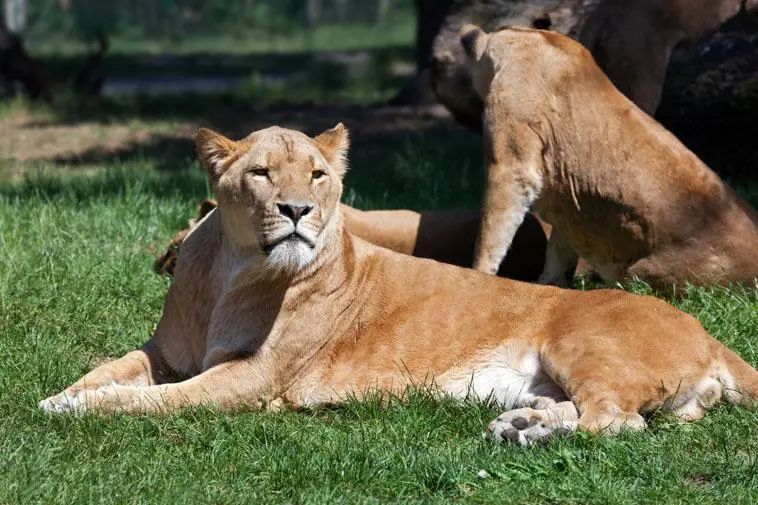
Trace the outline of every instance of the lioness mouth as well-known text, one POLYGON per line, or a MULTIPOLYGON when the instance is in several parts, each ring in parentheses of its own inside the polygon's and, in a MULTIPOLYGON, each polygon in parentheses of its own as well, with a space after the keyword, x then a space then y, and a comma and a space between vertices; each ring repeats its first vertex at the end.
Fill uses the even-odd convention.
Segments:
POLYGON ((296 232, 292 232, 292 233, 281 238, 267 245, 265 245, 263 249, 266 254, 268 254, 273 251, 274 248, 280 244, 287 241, 298 242, 296 241, 302 242, 312 249, 316 246, 312 241, 301 235, 296 232))

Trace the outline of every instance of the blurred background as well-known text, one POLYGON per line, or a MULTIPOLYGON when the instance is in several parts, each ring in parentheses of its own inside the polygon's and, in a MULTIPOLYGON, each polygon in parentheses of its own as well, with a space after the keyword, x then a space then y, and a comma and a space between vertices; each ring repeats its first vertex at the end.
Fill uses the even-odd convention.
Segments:
MULTIPOLYGON (((353 134, 352 162, 358 170, 347 183, 368 206, 419 206, 419 180, 436 188, 433 195, 423 200, 425 206, 478 206, 481 158, 479 135, 458 125, 431 92, 428 71, 432 42, 452 9, 508 11, 513 6, 562 4, 553 0, 115 0, 0 0, 3 8, 0 35, 0 182, 18 182, 43 173, 74 175, 131 164, 162 170, 181 170, 193 164, 192 136, 198 126, 209 126, 233 137, 242 137, 254 129, 277 124, 315 133, 343 120, 353 134)), ((740 180, 754 177, 758 154, 751 144, 758 105, 758 36, 753 28, 734 37, 732 28, 680 46, 673 56, 657 118, 724 177, 740 180)), ((597 0, 563 0, 566 5, 597 5, 597 0)), ((550 25, 547 15, 534 21, 550 25)))
POLYGON ((412 71, 415 19, 413 2, 409 0, 236 0, 120 0, 105 2, 94 0, 4 0, 6 24, 22 37, 26 49, 52 78, 77 78, 94 54, 105 53, 96 70, 103 80, 102 87, 90 89, 108 96, 139 93, 160 94, 228 92, 267 102, 345 100, 358 103, 386 99, 397 90, 398 80, 412 71))
MULTIPOLYGON (((163 0, 2 0, 4 21, 0 40, 2 96, 0 103, 0 182, 44 185, 40 178, 108 173, 130 166, 159 170, 182 170, 194 164, 193 134, 198 126, 209 126, 237 139, 258 128, 276 124, 316 133, 343 120, 355 139, 351 155, 354 166, 365 167, 352 186, 358 193, 368 187, 366 206, 414 204, 419 180, 432 175, 441 165, 462 169, 456 180, 479 166, 478 137, 455 125, 442 106, 435 104, 427 85, 417 92, 416 77, 419 59, 425 63, 441 17, 436 17, 437 28, 417 26, 417 9, 444 10, 450 1, 408 0, 163 0), (416 41, 420 29, 426 30, 426 54, 418 55, 416 41), (378 164, 388 167, 382 174, 369 169, 378 164), (386 183, 377 187, 380 176, 386 183)), ((476 194, 463 203, 453 187, 447 194, 429 199, 425 205, 465 204, 476 206, 476 194)), ((194 186, 187 201, 203 196, 194 186)))

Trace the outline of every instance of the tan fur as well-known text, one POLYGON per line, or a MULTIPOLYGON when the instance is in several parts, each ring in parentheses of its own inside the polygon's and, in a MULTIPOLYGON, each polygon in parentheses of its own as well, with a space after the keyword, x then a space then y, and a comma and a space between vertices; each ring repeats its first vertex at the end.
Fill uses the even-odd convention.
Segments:
POLYGON ((189 219, 186 227, 178 232, 173 236, 166 249, 162 254, 156 257, 153 265, 155 273, 162 274, 173 275, 178 257, 180 246, 187 236, 208 213, 217 207, 217 203, 213 200, 209 199, 204 199, 198 207, 198 214, 197 218, 189 219))
POLYGON ((715 29, 734 16, 743 8, 749 11, 758 11, 758 0, 603 0, 589 15, 577 39, 590 50, 598 64, 618 88, 623 93, 643 110, 651 114, 657 109, 660 100, 669 59, 674 48, 683 40, 695 38, 715 29))
POLYGON ((752 284, 758 275, 758 220, 755 211, 671 134, 617 91, 581 45, 560 34, 528 29, 507 29, 488 35, 474 26, 464 29, 461 41, 472 58, 471 71, 477 90, 486 102, 484 128, 487 181, 480 241, 474 268, 493 273, 508 249, 513 233, 531 206, 553 227, 541 283, 566 284, 580 255, 608 282, 636 276, 661 289, 684 283, 702 284, 736 282, 752 284))
POLYGON ((478 130, 482 128, 481 119, 484 104, 473 88, 467 68, 467 58, 460 44, 460 28, 466 24, 478 25, 491 32, 510 26, 534 26, 538 16, 551 20, 551 30, 577 39, 590 50, 600 67, 617 87, 641 109, 651 114, 657 109, 661 97, 667 66, 673 49, 684 40, 696 38, 718 28, 737 14, 742 3, 748 12, 758 10, 758 0, 485 0, 467 0, 455 3, 434 42, 431 70, 431 83, 437 97, 462 124, 478 130))
MULTIPOLYGON (((342 204, 341 209, 344 219, 345 228, 348 232, 372 243, 401 253, 467 267, 472 264, 475 241, 479 231, 479 216, 478 212, 456 211, 432 211, 388 210, 364 211, 342 204)), ((517 280, 536 281, 541 272, 544 261, 547 241, 545 225, 530 213, 515 235, 511 251, 498 268, 498 275, 517 280)), ((178 232, 172 239, 165 252, 156 258, 154 268, 157 273, 173 275, 179 251, 179 247, 189 233, 206 214, 217 206, 213 200, 204 200, 200 206, 198 218, 189 220, 188 227, 178 232)))
MULTIPOLYGON (((388 210, 362 211, 342 204, 345 228, 348 232, 360 238, 394 251, 422 258, 427 258, 459 266, 470 267, 473 262, 474 248, 480 225, 479 213, 463 211, 430 211, 388 210)), ((524 281, 536 281, 541 272, 547 243, 546 233, 550 229, 536 215, 529 213, 515 234, 511 253, 501 263, 496 273, 501 276, 524 281)))
POLYGON ((490 438, 528 444, 552 434, 574 429, 613 432, 624 427, 643 428, 642 414, 658 407, 684 413, 686 419, 698 418, 719 398, 746 404, 758 395, 758 372, 706 333, 695 319, 656 299, 613 291, 578 292, 523 283, 389 251, 344 232, 339 206, 346 135, 341 125, 328 134, 344 137, 327 148, 298 132, 276 128, 258 131, 237 144, 206 131, 198 135, 199 151, 219 199, 219 207, 204 218, 185 241, 160 322, 147 346, 90 372, 71 387, 39 404, 44 410, 54 412, 167 412, 186 406, 206 404, 227 410, 240 407, 273 408, 320 405, 376 389, 400 393, 410 384, 431 384, 456 397, 494 398, 509 410, 487 428, 490 438), (280 206, 296 204, 313 207, 296 222, 280 206), (306 234, 308 243, 292 238, 272 248, 270 244, 294 232, 306 234), (174 376, 185 377, 185 381, 169 382, 174 376))

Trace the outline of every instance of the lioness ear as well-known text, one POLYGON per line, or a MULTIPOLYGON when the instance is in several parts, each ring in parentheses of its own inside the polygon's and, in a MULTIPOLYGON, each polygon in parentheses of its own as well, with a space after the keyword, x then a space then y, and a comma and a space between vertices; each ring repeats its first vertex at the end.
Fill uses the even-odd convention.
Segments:
POLYGON ((486 47, 489 36, 479 27, 471 24, 467 24, 462 27, 460 31, 460 41, 468 57, 475 61, 480 60, 486 47))
POLYGON ((343 177, 346 172, 348 167, 347 156, 349 145, 349 132, 341 122, 332 128, 323 132, 313 139, 322 154, 331 167, 335 170, 340 177, 343 177))
POLYGON ((238 146, 237 142, 235 142, 209 129, 204 128, 200 128, 196 135, 196 148, 199 159, 204 168, 210 176, 212 180, 216 181, 220 178, 235 158, 235 152, 238 146))

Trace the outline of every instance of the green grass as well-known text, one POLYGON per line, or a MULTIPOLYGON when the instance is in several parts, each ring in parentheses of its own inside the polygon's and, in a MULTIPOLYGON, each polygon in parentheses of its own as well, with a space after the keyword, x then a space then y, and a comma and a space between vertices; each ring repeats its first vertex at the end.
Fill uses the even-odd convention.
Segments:
MULTIPOLYGON (((405 84, 415 71, 414 55, 415 21, 410 3, 400 9, 392 9, 381 22, 327 23, 308 29, 297 19, 287 19, 286 28, 247 24, 237 20, 234 27, 215 24, 220 20, 211 17, 203 24, 207 30, 192 29, 180 36, 154 30, 144 33, 135 27, 108 31, 109 47, 94 71, 96 75, 121 78, 132 77, 135 81, 169 77, 206 77, 232 80, 228 94, 259 106, 263 104, 327 102, 373 103, 387 101, 405 84)), ((71 30, 42 30, 38 27, 26 33, 25 44, 31 56, 35 58, 62 90, 69 87, 94 52, 94 45, 86 43, 71 30)), ((74 99, 77 107, 82 100, 74 99)))
MULTIPOLYGON (((377 401, 355 402, 336 408, 278 414, 247 412, 230 415, 203 408, 169 416, 55 417, 39 413, 36 402, 68 385, 102 359, 121 355, 145 341, 159 316, 169 281, 151 273, 152 256, 194 211, 195 202, 208 194, 207 185, 196 163, 176 162, 175 170, 159 169, 151 159, 137 158, 103 164, 95 174, 70 174, 65 167, 28 166, 26 180, 0 185, 0 420, 0 503, 196 503, 360 503, 652 503, 758 503, 758 414, 722 406, 697 423, 682 425, 658 415, 648 431, 608 439, 582 434, 529 449, 495 446, 480 437, 485 426, 499 411, 492 405, 459 403, 415 392, 383 409, 377 401)), ((481 190, 477 137, 455 130, 361 144, 357 138, 345 199, 364 207, 475 207, 481 190)), ((699 319, 713 335, 732 346, 753 364, 758 363, 758 288, 694 289, 674 303, 699 319)), ((745 190, 755 202, 755 185, 745 190)))
MULTIPOLYGON (((37 411, 38 401, 62 389, 104 359, 120 356, 145 342, 159 317, 169 280, 152 274, 152 261, 210 190, 193 157, 187 130, 209 124, 228 134, 244 135, 249 125, 279 117, 263 104, 342 103, 363 104, 386 100, 405 82, 401 68, 413 60, 413 17, 399 14, 380 25, 322 26, 311 32, 235 31, 179 38, 115 35, 99 70, 108 75, 218 75, 245 79, 239 90, 216 96, 81 98, 62 95, 49 104, 0 102, 0 131, 12 138, 0 160, 0 503, 389 503, 703 503, 758 504, 758 414, 723 405, 697 423, 682 425, 665 416, 654 416, 647 431, 606 438, 581 434, 528 449, 492 445, 480 437, 487 423, 499 413, 495 405, 456 402, 415 391, 383 408, 377 399, 307 412, 225 414, 201 408, 169 416, 52 417, 37 411), (44 148, 44 161, 20 162, 17 157, 38 146, 46 148, 65 135, 75 154, 44 148), (104 147, 121 138, 126 144, 113 151, 74 147, 93 137, 104 147), (314 53, 363 52, 353 64, 314 53), (123 140, 112 128, 126 125, 147 138, 123 140)), ((319 130, 342 120, 365 130, 354 136, 344 201, 363 208, 477 208, 482 188, 480 137, 439 123, 397 124, 379 115, 336 107, 334 111, 299 109, 283 115, 292 124, 319 130)), ((758 363, 758 287, 736 287, 728 289, 692 289, 671 302, 697 317, 714 336, 729 345, 754 365, 758 363)), ((83 64, 89 48, 53 33, 27 39, 30 51, 60 80, 71 79, 83 64)), ((734 149, 713 140, 720 166, 751 164, 731 161, 734 149)), ((735 187, 757 206, 758 183, 736 180, 735 187)), ((626 288, 649 293, 642 284, 626 288)))
MULTIPOLYGON (((138 53, 159 55, 169 52, 175 54, 193 54, 199 52, 209 54, 292 53, 327 51, 354 51, 396 46, 407 46, 414 41, 415 20, 410 16, 396 16, 381 24, 360 23, 338 24, 325 24, 310 30, 298 29, 283 31, 251 29, 243 33, 217 33, 206 35, 195 35, 179 38, 165 38, 147 37, 141 34, 131 36, 117 35, 109 38, 109 53, 120 55, 138 53)), ((92 50, 92 45, 68 37, 63 38, 51 34, 33 38, 27 42, 32 52, 39 55, 80 55, 92 50)))

